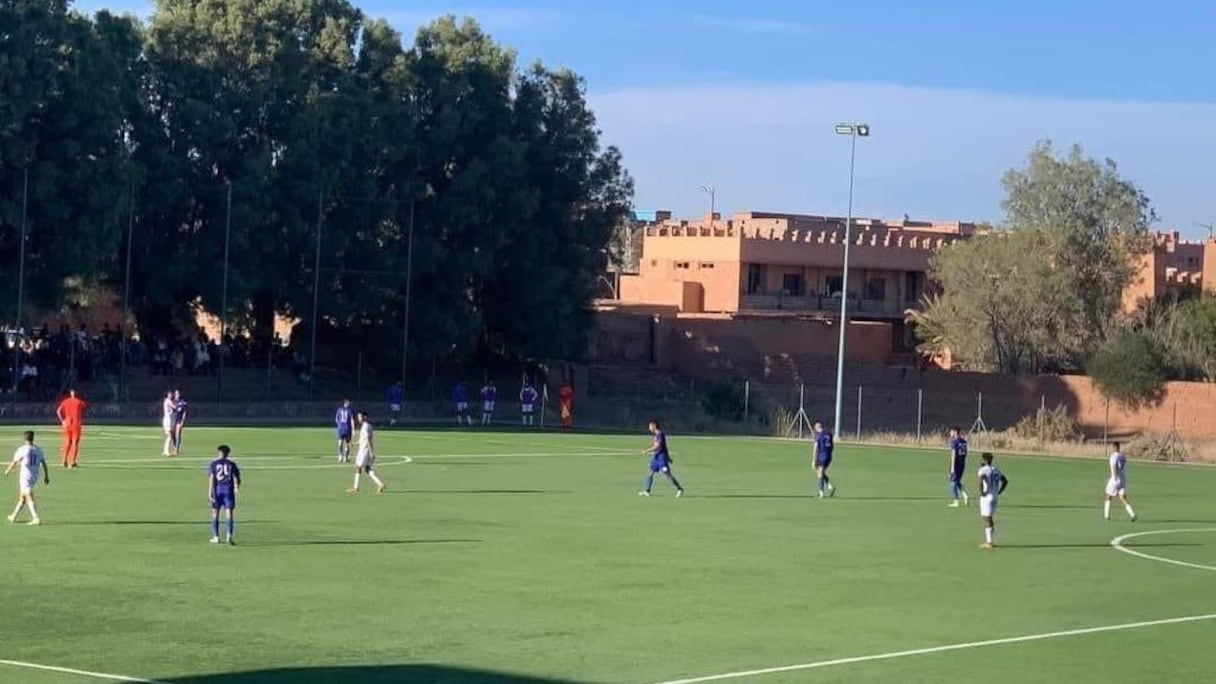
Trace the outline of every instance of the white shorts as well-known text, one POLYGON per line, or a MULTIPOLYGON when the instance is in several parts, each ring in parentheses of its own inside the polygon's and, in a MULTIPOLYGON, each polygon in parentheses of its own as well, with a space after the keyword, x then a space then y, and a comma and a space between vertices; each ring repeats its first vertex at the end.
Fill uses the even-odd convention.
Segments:
POLYGON ((171 433, 173 429, 173 422, 172 417, 166 417, 162 419, 162 426, 163 430, 167 433, 171 433))
POLYGON ((468 412, 469 408, 469 402, 456 402, 456 411, 459 413, 464 413, 468 412))
POLYGON ((400 413, 402 410, 402 404, 390 404, 389 406, 390 412, 396 413, 400 413))
POLYGON ((31 494, 38 481, 36 473, 34 476, 23 480, 19 482, 19 493, 23 495, 27 495, 31 494))
POLYGON ((1117 496, 1124 495, 1126 491, 1126 482, 1123 480, 1115 478, 1110 478, 1106 485, 1105 492, 1107 496, 1117 496))
POLYGON ((488 413, 493 413, 495 410, 495 402, 491 401, 488 401, 483 403, 483 412, 488 413))
POLYGON ((362 449, 358 451, 355 462, 358 467, 363 468, 371 468, 374 464, 374 455, 370 451, 362 450, 362 449))
POLYGON ((522 412, 525 414, 532 414, 534 410, 534 404, 522 404, 522 412))
POLYGON ((985 495, 980 498, 980 513, 981 517, 992 517, 998 506, 998 501, 996 497, 991 495, 985 495))

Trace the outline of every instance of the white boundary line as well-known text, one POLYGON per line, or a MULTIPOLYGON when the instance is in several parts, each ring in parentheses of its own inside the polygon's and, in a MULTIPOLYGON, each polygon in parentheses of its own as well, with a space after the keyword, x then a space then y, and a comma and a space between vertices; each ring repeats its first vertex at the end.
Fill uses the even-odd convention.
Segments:
POLYGON ((70 668, 46 665, 21 661, 0 659, 0 666, 5 666, 74 675, 129 684, 169 684, 153 680, 70 668))
POLYGON ((824 668, 846 665, 994 646, 1144 628, 1212 620, 1216 619, 1216 613, 1103 626, 955 644, 925 648, 844 658, 794 665, 735 672, 660 682, 656 684, 697 684, 824 668))
MULTIPOLYGON (((146 459, 113 459, 96 461, 89 468, 121 470, 137 470, 143 468, 166 470, 191 470, 205 468, 209 461, 193 459, 144 458, 146 459)), ((301 470, 346 468, 353 467, 353 461, 349 463, 332 462, 324 463, 301 463, 297 465, 250 465, 249 470, 301 470)), ((383 467, 406 465, 414 462, 412 457, 401 455, 387 455, 377 458, 377 465, 383 467), (380 458, 400 459, 391 461, 379 461, 380 458)), ((284 460, 303 460, 298 458, 283 456, 268 456, 257 458, 247 458, 253 461, 284 460)), ((241 458, 243 463, 246 458, 241 458)))
POLYGON ((1203 528, 1199 529, 1170 529, 1146 531, 1126 534, 1111 540, 1110 544, 1114 549, 1123 553, 1145 559, 1177 566, 1216 572, 1216 566, 1188 562, 1149 554, 1123 545, 1125 541, 1140 537, 1156 535, 1188 533, 1195 533, 1216 532, 1216 528, 1203 528))

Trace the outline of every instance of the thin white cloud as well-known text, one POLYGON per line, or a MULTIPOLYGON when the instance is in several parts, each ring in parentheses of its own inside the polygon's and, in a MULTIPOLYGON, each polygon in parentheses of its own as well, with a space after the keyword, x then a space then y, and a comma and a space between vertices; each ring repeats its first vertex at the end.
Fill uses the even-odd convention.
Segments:
POLYGON ((458 18, 471 17, 488 31, 516 31, 533 29, 550 25, 561 18, 560 13, 548 9, 520 7, 467 7, 452 9, 437 8, 433 9, 414 9, 390 10, 381 12, 369 10, 368 15, 377 18, 383 18, 400 30, 411 31, 436 19, 449 14, 458 18))
POLYGON ((757 17, 737 18, 698 14, 692 17, 693 24, 705 28, 724 29, 747 33, 766 34, 802 34, 810 32, 811 27, 806 24, 784 20, 757 17))
POLYGON ((1216 104, 1072 100, 859 83, 758 84, 739 83, 632 89, 590 93, 605 142, 620 146, 637 183, 637 205, 647 208, 669 208, 681 213, 704 212, 700 183, 715 185, 720 207, 841 214, 847 207, 849 141, 833 134, 833 125, 842 119, 872 123, 873 136, 857 142, 856 207, 860 215, 973 220, 999 220, 1003 172, 1021 164, 1036 141, 1050 137, 1060 149, 1079 141, 1092 157, 1115 159, 1122 174, 1145 189, 1161 217, 1161 223, 1198 237, 1197 223, 1216 220, 1216 168, 1209 163, 1216 155, 1216 104))

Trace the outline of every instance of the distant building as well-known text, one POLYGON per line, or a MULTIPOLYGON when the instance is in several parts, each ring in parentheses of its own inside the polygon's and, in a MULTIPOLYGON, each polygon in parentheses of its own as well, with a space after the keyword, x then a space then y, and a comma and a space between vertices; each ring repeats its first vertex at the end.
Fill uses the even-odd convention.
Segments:
POLYGON ((1138 273, 1124 292, 1123 303, 1125 311, 1133 311, 1145 302, 1170 296, 1183 298, 1216 292, 1216 272, 1210 271, 1205 275, 1205 266, 1216 269, 1216 239, 1199 242, 1181 239, 1178 231, 1156 233, 1152 250, 1142 257, 1138 267, 1138 273))
MULTIPOLYGON (((637 274, 621 276, 619 298, 622 303, 673 306, 683 313, 787 313, 832 315, 839 312, 843 283, 842 272, 845 218, 756 212, 739 213, 724 221, 719 215, 698 220, 673 220, 668 212, 657 212, 656 219, 642 226, 643 244, 637 274)), ((917 304, 928 288, 929 259, 937 249, 975 233, 975 224, 854 218, 849 279, 850 315, 861 320, 903 320, 904 310, 917 304)))

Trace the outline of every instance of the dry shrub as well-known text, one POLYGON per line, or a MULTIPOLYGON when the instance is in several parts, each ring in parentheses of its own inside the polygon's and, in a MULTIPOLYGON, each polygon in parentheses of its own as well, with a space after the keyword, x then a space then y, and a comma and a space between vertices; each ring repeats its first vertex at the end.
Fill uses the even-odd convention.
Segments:
POLYGON ((1067 410, 1066 406, 1061 404, 1051 409, 1037 411, 1021 418, 1010 430, 1017 439, 1028 440, 1039 440, 1044 442, 1067 443, 1083 441, 1083 432, 1067 410))

